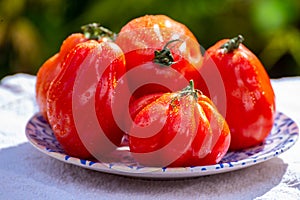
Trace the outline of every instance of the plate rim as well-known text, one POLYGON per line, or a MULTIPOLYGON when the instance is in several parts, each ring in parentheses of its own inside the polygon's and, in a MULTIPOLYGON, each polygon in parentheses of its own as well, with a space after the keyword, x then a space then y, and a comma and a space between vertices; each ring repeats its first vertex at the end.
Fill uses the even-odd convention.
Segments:
MULTIPOLYGON (((36 113, 27 121, 25 133, 28 140, 31 145, 41 152, 51 157, 66 163, 75 165, 81 167, 105 173, 139 178, 162 179, 186 178, 203 176, 224 173, 241 169, 245 168, 261 163, 278 156, 291 148, 297 142, 299 135, 299 128, 296 122, 282 112, 276 111, 275 117, 283 116, 290 120, 294 126, 293 131, 289 137, 293 140, 286 145, 282 147, 273 152, 272 150, 266 154, 262 157, 258 157, 258 159, 254 159, 250 157, 240 160, 231 162, 219 163, 212 165, 197 166, 187 167, 167 167, 163 168, 159 167, 143 167, 139 168, 126 166, 125 163, 120 163, 116 164, 96 162, 89 160, 81 159, 76 157, 70 156, 64 153, 57 152, 47 148, 47 147, 40 144, 33 139, 29 132, 32 125, 32 121, 37 117, 41 117, 41 113, 36 113)), ((45 120, 44 124, 50 127, 48 123, 45 120)))

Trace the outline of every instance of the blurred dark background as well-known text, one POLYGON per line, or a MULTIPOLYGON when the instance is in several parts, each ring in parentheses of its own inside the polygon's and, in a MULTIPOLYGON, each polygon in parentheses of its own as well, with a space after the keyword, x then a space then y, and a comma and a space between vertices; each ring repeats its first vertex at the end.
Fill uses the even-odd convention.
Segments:
POLYGON ((185 24, 195 35, 202 46, 207 49, 217 41, 223 38, 231 38, 241 33, 245 38, 244 44, 257 55, 264 65, 271 78, 300 75, 300 0, 211 0, 207 1, 203 0, 129 0, 124 1, 120 0, 86 0, 82 1, 64 0, 0 0, 0 78, 6 75, 21 72, 35 74, 44 61, 58 51, 63 40, 71 33, 80 31, 80 26, 92 22, 99 22, 104 26, 116 32, 131 19, 148 14, 165 14, 176 20, 185 24))

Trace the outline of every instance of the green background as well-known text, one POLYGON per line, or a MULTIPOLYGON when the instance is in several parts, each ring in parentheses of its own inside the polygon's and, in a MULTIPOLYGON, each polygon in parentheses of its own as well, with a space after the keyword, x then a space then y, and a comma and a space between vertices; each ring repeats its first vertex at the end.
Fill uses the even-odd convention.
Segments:
POLYGON ((0 0, 0 78, 6 75, 21 72, 35 74, 43 62, 58 51, 63 40, 71 33, 80 31, 80 26, 92 22, 98 22, 116 32, 131 19, 148 14, 165 14, 176 20, 185 24, 194 33, 202 47, 207 49, 220 39, 234 37, 241 33, 245 38, 244 44, 257 55, 264 65, 271 78, 300 75, 300 0, 208 0, 159 0, 104 0, 100 1, 90 0, 79 1, 71 0, 64 1, 60 0, 0 0))

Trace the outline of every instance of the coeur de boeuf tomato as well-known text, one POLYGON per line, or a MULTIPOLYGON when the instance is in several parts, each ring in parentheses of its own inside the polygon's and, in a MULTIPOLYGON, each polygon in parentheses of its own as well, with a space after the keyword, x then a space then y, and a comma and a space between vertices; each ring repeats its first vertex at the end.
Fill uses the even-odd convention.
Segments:
MULTIPOLYGON (((231 138, 230 150, 238 150, 260 144, 269 134, 273 126, 275 109, 275 99, 274 92, 271 85, 269 77, 259 59, 247 48, 242 43, 243 39, 242 35, 230 40, 228 39, 221 40, 207 50, 204 57, 202 71, 208 71, 215 66, 217 67, 222 78, 227 97, 215 105, 219 108, 222 104, 226 104, 226 120, 230 128, 231 138)), ((218 98, 218 94, 214 96, 204 93, 212 99, 218 98)))
POLYGON ((46 112, 47 114, 47 108, 46 104, 47 100, 47 92, 51 83, 58 74, 60 72, 62 63, 67 53, 74 47, 79 43, 86 41, 87 41, 83 34, 78 33, 74 33, 66 38, 61 47, 61 48, 60 52, 51 57, 47 60, 43 64, 40 68, 37 74, 36 87, 36 100, 40 111, 43 117, 47 120, 48 118, 46 112))
POLYGON ((190 30, 183 24, 170 18, 170 17, 163 15, 146 15, 141 17, 136 18, 130 21, 124 26, 123 26, 116 39, 116 43, 120 46, 125 53, 129 52, 133 50, 141 49, 154 48, 162 48, 167 42, 178 39, 182 40, 179 51, 190 63, 196 66, 201 65, 202 58, 198 42, 196 38, 190 30))
POLYGON ((36 100, 40 111, 42 115, 46 120, 48 119, 47 114, 47 92, 51 83, 55 78, 61 70, 62 64, 65 58, 70 51, 78 44, 92 39, 100 41, 105 41, 114 39, 114 33, 113 33, 96 23, 92 23, 81 27, 83 32, 84 33, 74 33, 68 36, 63 42, 60 48, 60 51, 51 57, 43 63, 39 70, 37 74, 36 87, 36 100))
POLYGON ((153 94, 144 97, 134 102, 131 108, 131 112, 134 122, 129 133, 129 146, 132 154, 139 163, 146 166, 165 167, 175 167, 194 166, 214 164, 218 163, 227 152, 230 142, 230 132, 227 123, 208 97, 203 95, 194 89, 192 80, 189 86, 182 90, 177 92, 160 94, 159 95, 153 94), (146 99, 142 107, 144 98, 146 99))
POLYGON ((125 58, 121 49, 114 42, 102 42, 90 40, 77 45, 70 51, 63 64, 62 69, 49 87, 47 99, 47 115, 54 134, 64 150, 69 155, 85 159, 93 157, 97 154, 105 154, 115 149, 121 142, 123 135, 123 131, 119 129, 114 120, 111 107, 114 95, 114 89, 118 83, 119 78, 125 73, 125 58))
POLYGON ((198 71, 201 66, 202 58, 200 46, 192 32, 184 25, 164 15, 147 15, 132 20, 122 27, 122 28, 116 39, 116 43, 120 46, 124 53, 126 58, 126 65, 129 88, 131 92, 136 91, 133 96, 137 98, 151 93, 177 91, 186 86, 191 79, 195 80, 195 85, 197 86, 197 80, 202 78, 201 77, 198 71))

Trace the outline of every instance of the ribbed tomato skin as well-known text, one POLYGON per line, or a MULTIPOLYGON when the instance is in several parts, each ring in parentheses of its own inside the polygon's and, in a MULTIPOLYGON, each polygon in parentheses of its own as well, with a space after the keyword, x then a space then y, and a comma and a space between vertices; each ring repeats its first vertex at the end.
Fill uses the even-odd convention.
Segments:
POLYGON ((112 94, 118 80, 125 72, 125 62, 122 50, 115 44, 111 42, 99 42, 92 40, 77 45, 68 55, 63 65, 63 69, 55 79, 51 85, 48 92, 47 107, 47 113, 51 127, 57 139, 67 154, 81 158, 89 158, 94 157, 89 149, 98 148, 102 153, 106 153, 115 149, 107 149, 103 142, 97 138, 97 134, 94 133, 98 127, 105 127, 103 131, 108 139, 116 146, 120 145, 124 133, 116 127, 112 120, 111 116, 112 108, 110 103, 112 94), (107 85, 98 89, 100 82, 107 85), (81 141, 84 138, 89 141, 89 143, 81 141), (103 113, 105 113, 106 121, 103 120, 103 113), (91 145, 88 149, 86 145, 91 145))
MULTIPOLYGON (((231 150, 238 150, 254 146, 260 144, 269 134, 272 128, 274 121, 274 116, 276 111, 275 100, 275 95, 268 75, 264 67, 260 61, 245 45, 241 44, 235 50, 225 53, 220 47, 230 40, 225 39, 218 42, 207 50, 204 59, 203 66, 201 71, 209 71, 212 67, 217 67, 221 76, 226 93, 226 99, 219 100, 219 104, 215 104, 218 108, 225 105, 226 109, 225 117, 230 129, 232 137, 230 147, 231 150)), ((211 99, 218 98, 218 94, 211 96, 205 92, 211 99)))
POLYGON ((139 106, 132 104, 132 111, 134 123, 129 133, 129 144, 130 150, 137 161, 142 165, 160 167, 181 167, 207 165, 218 163, 226 153, 229 147, 230 141, 230 132, 227 123, 210 100, 204 95, 198 94, 196 100, 194 95, 181 95, 179 91, 174 93, 166 93, 157 98, 157 94, 153 94, 153 101, 149 103, 150 97, 145 97, 145 105, 141 107, 144 97, 136 101, 139 106), (134 112, 134 108, 138 108, 138 112, 134 112))

